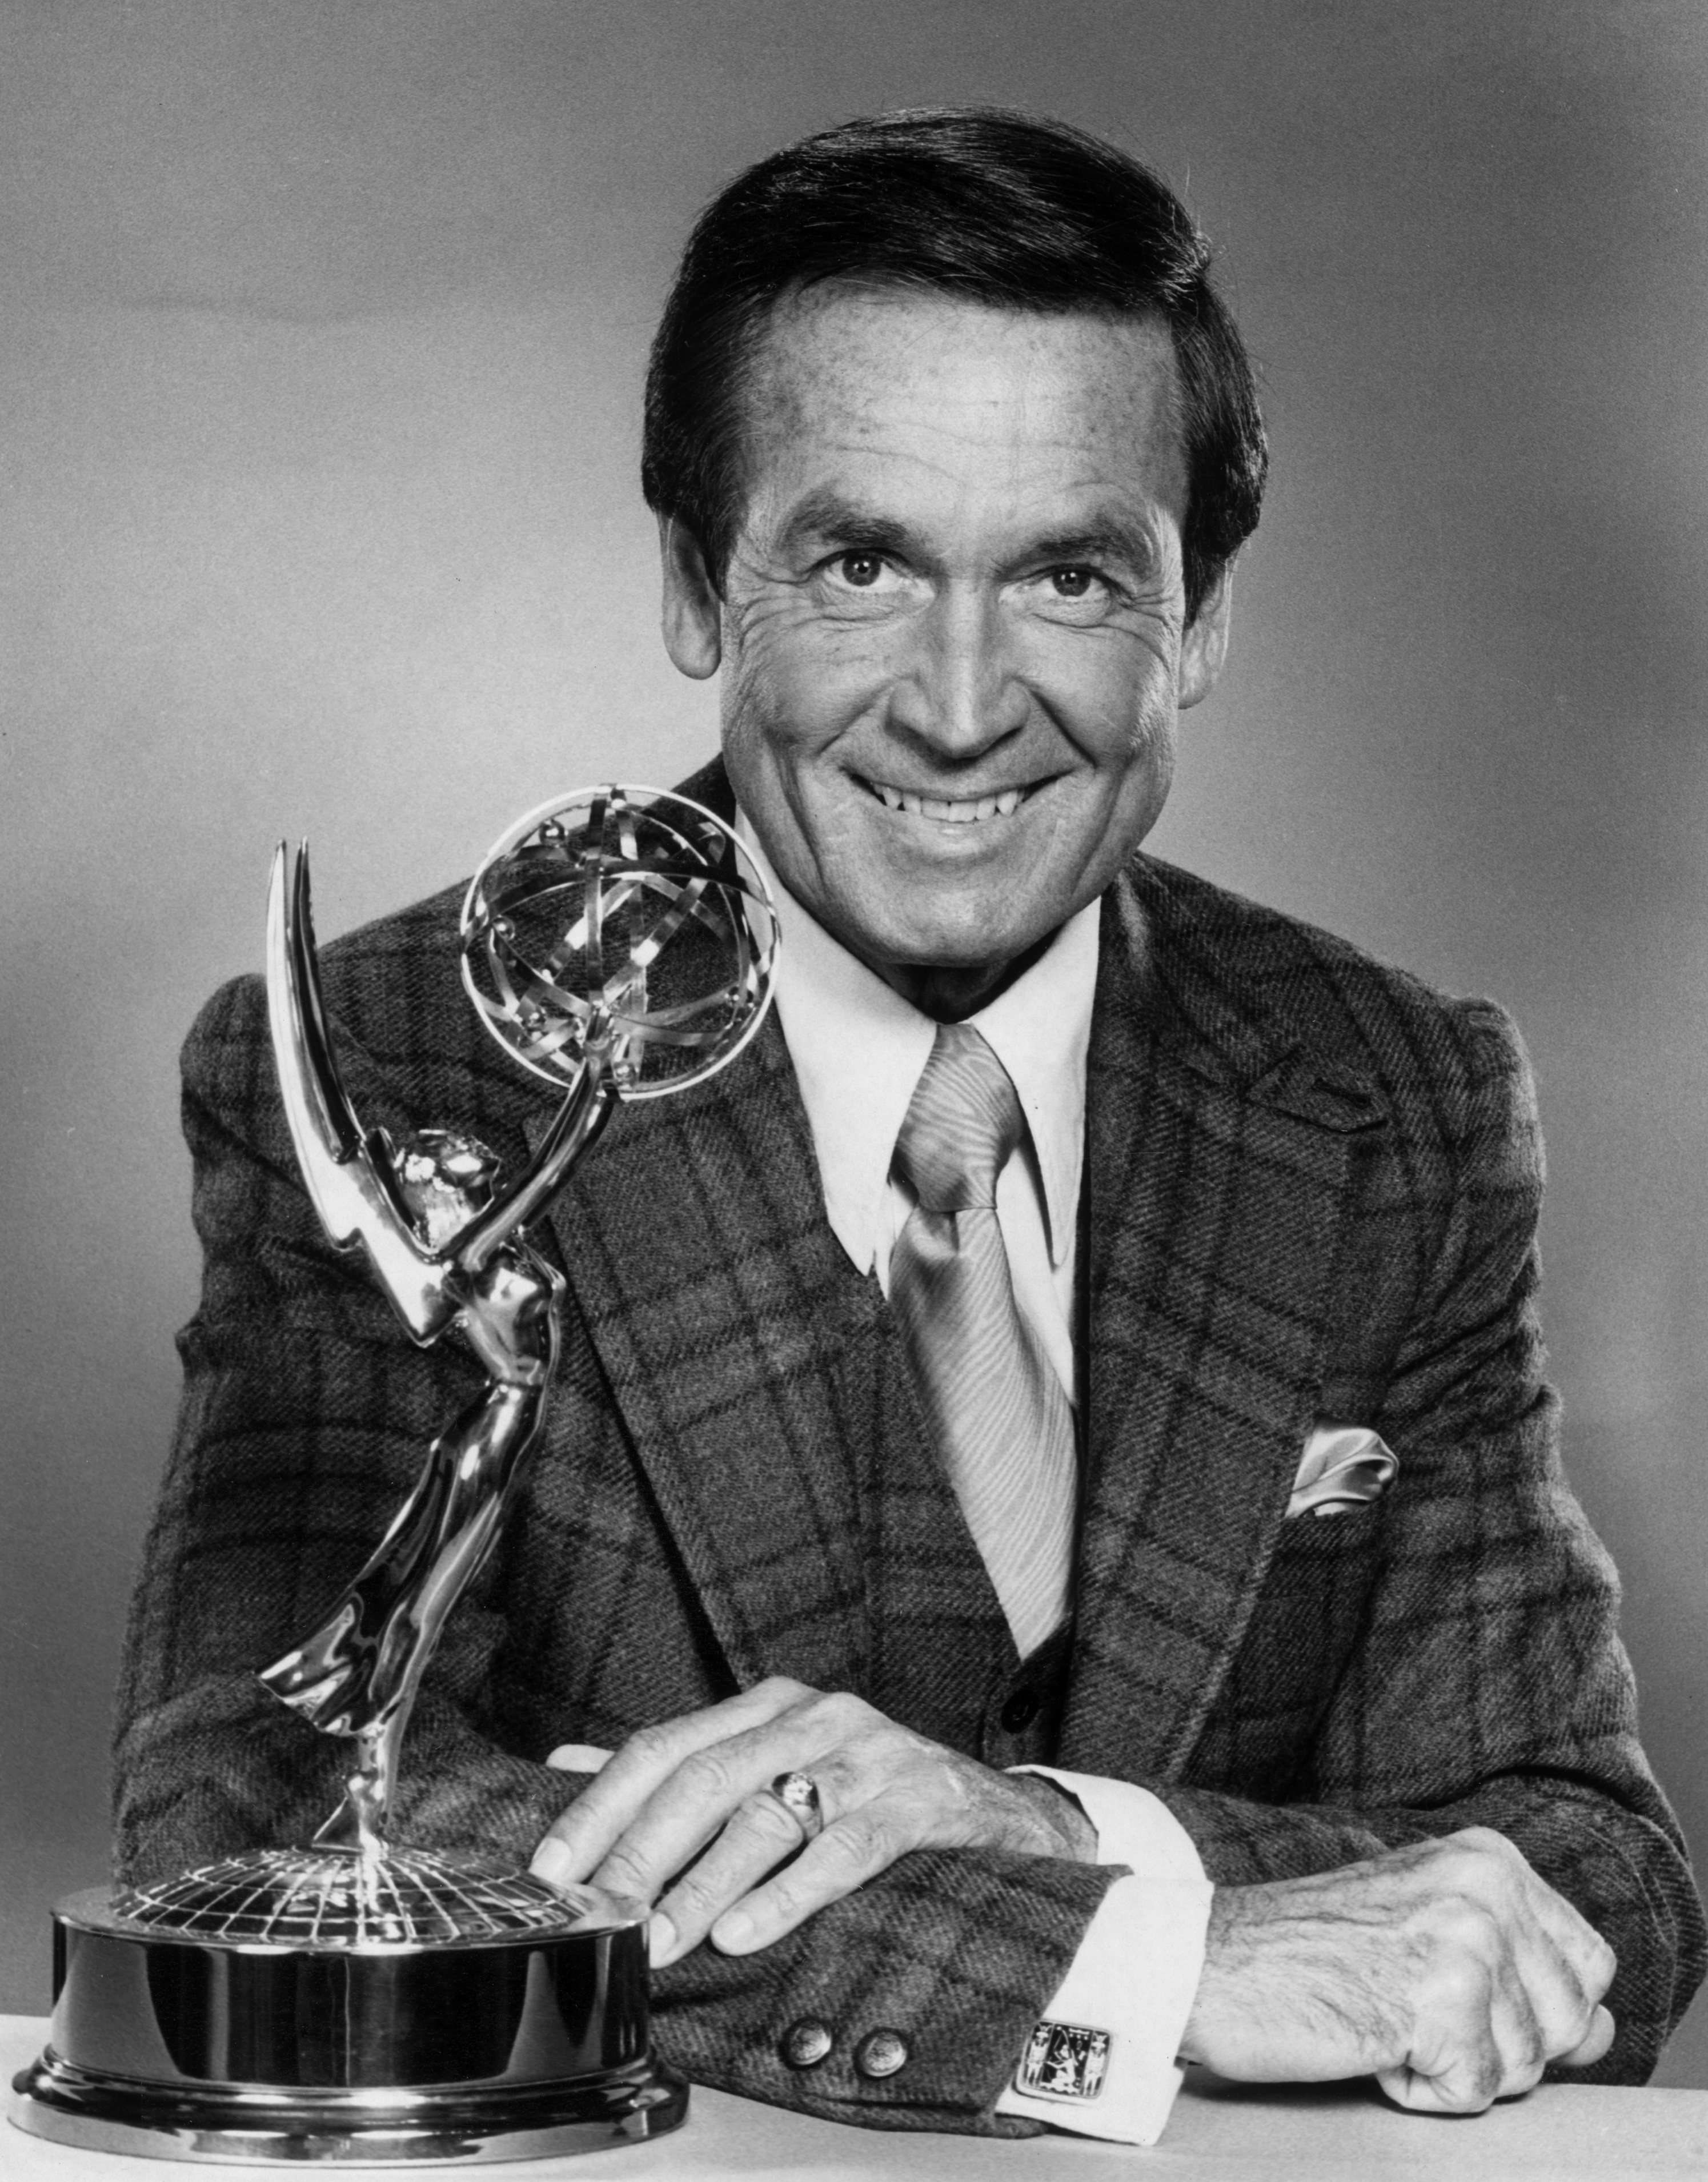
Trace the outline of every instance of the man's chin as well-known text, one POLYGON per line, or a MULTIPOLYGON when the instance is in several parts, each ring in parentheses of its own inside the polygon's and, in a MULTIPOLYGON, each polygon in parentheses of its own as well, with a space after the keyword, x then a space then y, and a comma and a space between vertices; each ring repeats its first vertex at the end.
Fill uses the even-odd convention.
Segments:
POLYGON ((909 915, 893 897, 882 905, 837 905, 833 919, 822 918, 846 947, 886 978, 894 972, 910 981, 937 972, 955 980, 986 972, 999 975, 1020 957, 1035 955, 1066 918, 1068 911, 1018 921, 1012 917, 1012 903, 1001 905, 1007 914, 998 916, 975 904, 969 911, 945 918, 938 904, 934 914, 909 915))

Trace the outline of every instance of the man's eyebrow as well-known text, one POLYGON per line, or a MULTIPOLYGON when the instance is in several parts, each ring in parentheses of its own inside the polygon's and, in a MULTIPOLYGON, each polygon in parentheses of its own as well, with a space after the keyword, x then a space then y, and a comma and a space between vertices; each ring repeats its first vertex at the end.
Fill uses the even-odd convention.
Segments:
POLYGON ((832 489, 824 488, 808 493, 790 514, 783 533, 786 543, 808 539, 857 540, 861 546, 881 551, 904 551, 908 536, 903 524, 832 489))
POLYGON ((1026 557, 1062 565, 1116 559, 1142 567, 1155 559, 1156 546, 1149 529, 1142 524, 1112 521, 1072 531, 1046 535, 1031 543, 1026 557))

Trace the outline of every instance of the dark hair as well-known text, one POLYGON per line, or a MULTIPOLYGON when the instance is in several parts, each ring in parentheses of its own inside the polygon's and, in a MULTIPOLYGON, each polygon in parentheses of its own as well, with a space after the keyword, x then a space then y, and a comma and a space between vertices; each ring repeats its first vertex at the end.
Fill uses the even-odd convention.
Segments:
POLYGON ((1234 320, 1209 280, 1210 246, 1173 191, 1141 163, 1103 141, 1062 123, 996 108, 929 108, 853 120, 773 154, 743 173, 710 203, 694 227, 652 346, 646 390, 641 484, 650 507, 681 522, 696 538, 719 584, 740 514, 740 396, 745 363, 769 310, 784 294, 836 277, 920 286, 1014 310, 1157 317, 1168 326, 1177 361, 1189 483, 1183 540, 1187 614, 1194 615, 1222 567, 1256 526, 1268 456, 1250 363, 1234 320))

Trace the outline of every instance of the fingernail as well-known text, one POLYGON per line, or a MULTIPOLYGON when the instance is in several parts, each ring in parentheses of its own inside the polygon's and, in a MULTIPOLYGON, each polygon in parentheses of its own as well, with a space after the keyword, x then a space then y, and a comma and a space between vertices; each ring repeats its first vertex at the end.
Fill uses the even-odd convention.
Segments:
POLYGON ((648 1925, 648 1951, 650 1962, 653 1967, 663 1967, 674 1958, 679 1936, 673 1921, 663 1913, 654 1913, 648 1925))
POLYGON ((531 1873, 552 1886, 563 1887, 572 1884, 573 1858, 567 1844, 555 1836, 548 1836, 541 1842, 535 1852, 530 1867, 531 1873))
POLYGON ((600 1747, 568 1742, 553 1749, 543 1762, 551 1769, 587 1774, 597 1774, 609 1761, 613 1753, 600 1747))
POLYGON ((724 1952, 739 1953, 746 1950, 752 1943, 754 1930, 753 1920, 746 1912, 733 1908, 717 1922, 711 1936, 715 1945, 724 1952))

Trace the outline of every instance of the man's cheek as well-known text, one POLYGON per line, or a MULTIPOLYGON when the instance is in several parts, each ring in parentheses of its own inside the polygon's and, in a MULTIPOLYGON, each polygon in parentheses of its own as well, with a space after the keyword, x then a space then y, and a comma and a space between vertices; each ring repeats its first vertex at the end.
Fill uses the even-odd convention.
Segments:
POLYGON ((756 683, 797 683, 818 686, 828 677, 857 684, 890 677, 905 666, 912 619, 904 614, 839 615, 815 610, 807 600, 793 595, 743 611, 735 643, 728 648, 742 673, 756 683))

